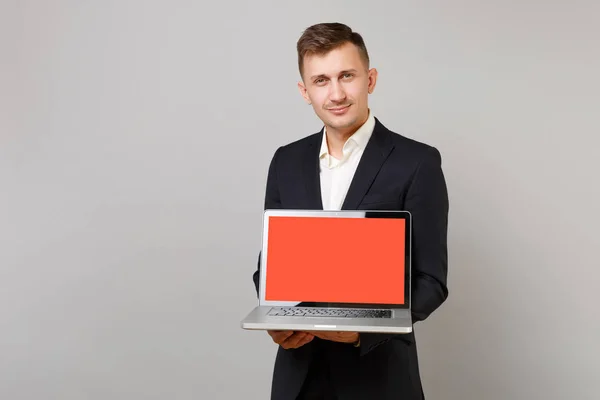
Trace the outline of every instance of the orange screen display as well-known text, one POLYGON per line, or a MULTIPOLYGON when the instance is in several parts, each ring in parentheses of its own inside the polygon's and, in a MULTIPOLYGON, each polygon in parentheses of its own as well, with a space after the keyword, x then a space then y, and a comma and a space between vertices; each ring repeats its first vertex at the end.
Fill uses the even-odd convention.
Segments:
POLYGON ((312 217, 270 217, 267 254, 266 289, 266 300, 276 301, 327 302, 352 303, 404 304, 405 256, 405 220, 395 218, 334 218, 312 217))

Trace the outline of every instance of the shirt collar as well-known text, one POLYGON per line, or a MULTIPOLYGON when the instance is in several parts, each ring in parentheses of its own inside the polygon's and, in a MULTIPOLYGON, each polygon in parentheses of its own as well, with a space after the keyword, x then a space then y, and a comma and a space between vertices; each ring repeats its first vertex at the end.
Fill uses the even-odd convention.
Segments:
MULTIPOLYGON (((343 147, 343 152, 346 153, 346 151, 351 150, 353 146, 364 149, 366 146, 371 136, 375 126, 375 120, 374 116, 369 109, 369 115, 365 123, 361 126, 358 129, 350 138, 348 138, 343 147)), ((328 155, 328 149, 326 137, 326 127, 323 127, 323 133, 321 147, 319 155, 319 158, 323 158, 324 156, 328 155)))

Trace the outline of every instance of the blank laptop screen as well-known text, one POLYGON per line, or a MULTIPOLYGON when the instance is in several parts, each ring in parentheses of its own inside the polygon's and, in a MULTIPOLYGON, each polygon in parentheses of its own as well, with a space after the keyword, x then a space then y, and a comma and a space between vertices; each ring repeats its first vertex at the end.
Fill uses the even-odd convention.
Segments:
POLYGON ((272 216, 269 218, 265 296, 267 301, 283 301, 394 304, 405 304, 405 220, 400 218, 290 217, 272 216))

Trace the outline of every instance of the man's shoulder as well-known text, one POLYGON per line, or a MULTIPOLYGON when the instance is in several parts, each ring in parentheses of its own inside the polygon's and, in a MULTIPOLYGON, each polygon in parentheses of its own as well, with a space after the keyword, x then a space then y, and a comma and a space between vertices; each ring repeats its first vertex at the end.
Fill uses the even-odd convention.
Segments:
POLYGON ((394 145, 395 150, 400 156, 420 159, 428 155, 439 153, 436 147, 431 144, 410 137, 388 128, 379 122, 380 127, 389 141, 394 145))
POLYGON ((284 144, 279 147, 279 151, 286 152, 300 152, 309 147, 318 144, 320 145, 320 140, 322 131, 317 132, 291 142, 284 144))
POLYGON ((280 161, 282 160, 294 162, 294 160, 298 160, 305 154, 306 150, 317 145, 320 149, 321 131, 320 131, 285 144, 280 144, 276 150, 274 157, 280 161))

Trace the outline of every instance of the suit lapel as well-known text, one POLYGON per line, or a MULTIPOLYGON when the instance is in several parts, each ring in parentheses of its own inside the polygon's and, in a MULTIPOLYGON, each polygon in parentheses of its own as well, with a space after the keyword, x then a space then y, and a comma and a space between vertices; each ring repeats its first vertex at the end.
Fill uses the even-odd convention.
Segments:
POLYGON ((389 154, 394 146, 390 139, 387 129, 376 119, 374 130, 370 139, 367 144, 349 188, 342 207, 343 210, 351 210, 357 208, 365 195, 389 154))
POLYGON ((320 185, 319 156, 323 132, 321 129, 321 133, 314 136, 314 138, 306 150, 304 157, 304 177, 306 189, 307 203, 307 209, 323 210, 321 189, 320 185))

